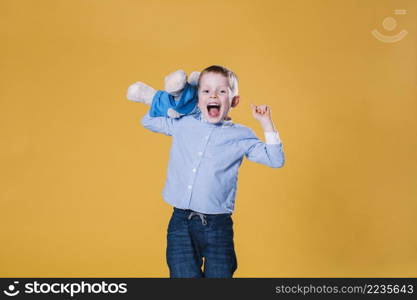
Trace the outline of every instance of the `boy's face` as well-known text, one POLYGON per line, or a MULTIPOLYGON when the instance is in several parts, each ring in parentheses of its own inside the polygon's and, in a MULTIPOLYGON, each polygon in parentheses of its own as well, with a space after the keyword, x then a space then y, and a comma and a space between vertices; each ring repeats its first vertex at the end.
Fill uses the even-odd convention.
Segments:
POLYGON ((204 73, 200 79, 200 83, 198 93, 198 106, 206 120, 207 120, 211 123, 216 123, 222 120, 226 119, 228 113, 231 107, 235 107, 238 103, 239 97, 235 96, 232 102, 228 79, 223 75, 218 73, 208 72, 209 73, 204 73))

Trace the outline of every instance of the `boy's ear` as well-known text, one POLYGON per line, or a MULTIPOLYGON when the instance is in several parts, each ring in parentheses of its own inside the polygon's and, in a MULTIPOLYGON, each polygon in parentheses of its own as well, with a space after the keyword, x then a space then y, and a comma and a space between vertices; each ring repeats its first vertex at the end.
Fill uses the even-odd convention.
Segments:
POLYGON ((232 100, 231 107, 236 107, 238 105, 240 100, 240 96, 234 96, 232 100))

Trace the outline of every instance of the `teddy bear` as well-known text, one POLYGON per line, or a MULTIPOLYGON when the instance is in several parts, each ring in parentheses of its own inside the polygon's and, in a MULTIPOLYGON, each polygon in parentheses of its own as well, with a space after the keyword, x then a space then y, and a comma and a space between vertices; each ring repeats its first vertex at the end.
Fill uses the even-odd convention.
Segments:
POLYGON ((178 70, 166 76, 164 80, 164 91, 160 90, 156 90, 150 86, 142 82, 135 82, 128 87, 127 94, 127 99, 136 102, 148 104, 151 108, 149 113, 151 117, 163 116, 173 118, 179 118, 185 115, 192 114, 197 111, 197 88, 200 72, 192 72, 188 78, 186 73, 182 70, 178 70))

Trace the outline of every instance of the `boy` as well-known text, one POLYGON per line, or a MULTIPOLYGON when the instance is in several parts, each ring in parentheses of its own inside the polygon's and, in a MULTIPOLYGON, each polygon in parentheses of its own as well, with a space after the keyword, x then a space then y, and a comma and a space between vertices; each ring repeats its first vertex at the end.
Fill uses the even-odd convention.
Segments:
POLYGON ((230 110, 239 104, 237 77, 233 72, 221 66, 211 66, 201 72, 198 85, 198 109, 196 113, 176 119, 164 117, 151 117, 148 112, 140 121, 146 129, 173 137, 166 182, 162 195, 165 201, 174 207, 167 231, 167 245, 166 256, 171 278, 201 277, 212 278, 231 278, 237 267, 233 238, 233 222, 231 216, 234 209, 238 170, 244 156, 253 161, 275 168, 283 167, 284 155, 279 135, 273 124, 269 107, 264 105, 259 106, 251 105, 253 115, 260 123, 265 133, 266 144, 259 140, 251 129, 239 124, 234 124, 228 114, 230 110), (204 257, 204 272, 202 269, 204 257))

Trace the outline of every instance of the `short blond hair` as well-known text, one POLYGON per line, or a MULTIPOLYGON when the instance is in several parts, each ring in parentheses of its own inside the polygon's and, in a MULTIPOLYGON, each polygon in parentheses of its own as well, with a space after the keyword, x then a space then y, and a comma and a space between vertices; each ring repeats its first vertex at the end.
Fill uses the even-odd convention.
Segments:
POLYGON ((205 73, 216 73, 221 74, 227 78, 228 79, 229 87, 232 93, 231 97, 237 96, 238 94, 238 79, 236 74, 232 71, 225 67, 218 65, 213 65, 204 69, 200 74, 198 84, 198 88, 200 85, 200 81, 202 77, 205 73))

